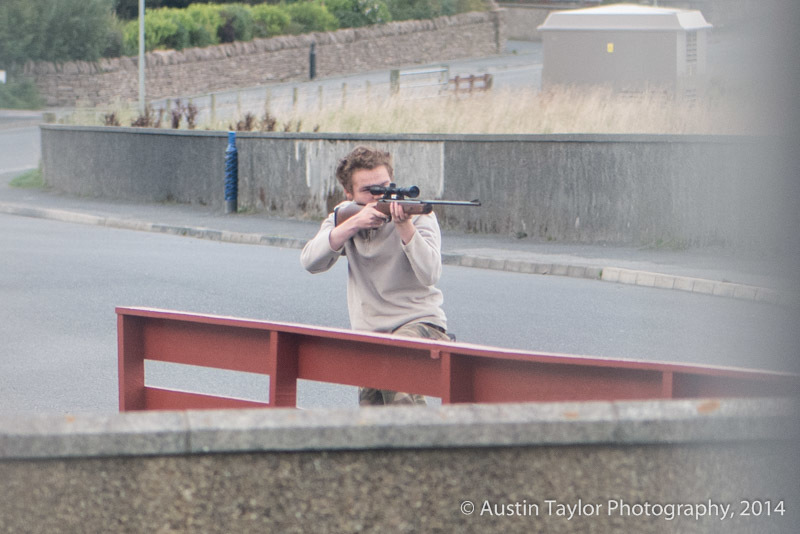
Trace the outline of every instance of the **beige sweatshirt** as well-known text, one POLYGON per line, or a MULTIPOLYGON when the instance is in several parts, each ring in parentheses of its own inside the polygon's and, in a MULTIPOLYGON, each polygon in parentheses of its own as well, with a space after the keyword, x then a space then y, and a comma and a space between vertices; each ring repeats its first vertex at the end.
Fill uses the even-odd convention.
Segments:
POLYGON ((308 242, 301 253, 301 264, 311 273, 324 272, 331 268, 342 254, 348 258, 348 278, 347 295, 351 327, 356 330, 380 332, 390 332, 409 322, 427 322, 446 328, 446 317, 441 307, 443 300, 442 292, 434 286, 441 276, 441 233, 435 214, 414 216, 413 223, 417 231, 409 243, 404 245, 391 222, 373 230, 362 230, 339 250, 331 250, 329 236, 334 227, 333 213, 326 218, 315 237, 308 242))

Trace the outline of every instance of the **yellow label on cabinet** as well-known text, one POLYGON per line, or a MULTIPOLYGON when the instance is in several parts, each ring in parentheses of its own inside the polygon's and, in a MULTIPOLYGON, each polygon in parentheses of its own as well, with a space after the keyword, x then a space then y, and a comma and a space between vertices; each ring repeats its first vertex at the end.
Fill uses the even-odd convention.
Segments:
POLYGON ((607 42, 607 52, 609 53, 613 53, 614 51, 614 44, 613 42, 609 42, 608 44, 607 42))

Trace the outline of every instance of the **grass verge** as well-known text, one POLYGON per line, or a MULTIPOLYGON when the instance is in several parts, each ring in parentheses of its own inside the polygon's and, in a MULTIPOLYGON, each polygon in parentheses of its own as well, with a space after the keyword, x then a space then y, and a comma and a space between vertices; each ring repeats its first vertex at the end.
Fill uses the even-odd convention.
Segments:
POLYGON ((9 186, 28 189, 43 188, 44 184, 41 169, 32 169, 16 177, 9 182, 9 186))

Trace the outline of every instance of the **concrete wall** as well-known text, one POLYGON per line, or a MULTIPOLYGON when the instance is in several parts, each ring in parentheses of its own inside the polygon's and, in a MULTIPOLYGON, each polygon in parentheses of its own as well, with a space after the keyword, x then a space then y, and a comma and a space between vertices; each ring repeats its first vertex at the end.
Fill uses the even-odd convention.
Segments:
MULTIPOLYGON (((146 96, 151 100, 204 94, 225 89, 257 86, 271 82, 308 79, 310 44, 316 43, 316 71, 318 77, 346 74, 403 65, 491 55, 501 52, 506 44, 500 9, 489 12, 476 12, 424 21, 409 21, 364 28, 262 39, 180 51, 154 51, 146 55, 146 96)), ((33 78, 48 106, 99 105, 138 100, 138 60, 134 56, 101 60, 97 62, 29 63, 25 68, 25 75, 33 78)))
POLYGON ((796 532, 798 521, 797 400, 716 400, 554 404, 466 405, 435 408, 392 407, 342 411, 275 410, 142 413, 107 415, 0 416, 0 527, 1 531, 40 534, 63 532, 287 532, 452 532, 509 533, 517 532, 758 533, 796 532), (760 501, 760 516, 743 516, 744 502, 760 501), (783 513, 765 514, 766 500, 775 508, 783 501, 783 513), (579 506, 582 513, 571 517, 560 505, 579 506), (716 515, 685 516, 701 509, 716 515), (731 506, 724 520, 720 506, 731 506), (669 520, 666 510, 682 512, 669 520), (631 508, 614 509, 620 500, 631 508))
MULTIPOLYGON (((239 135, 239 206, 277 216, 320 219, 343 197, 333 176, 335 162, 358 144, 366 143, 386 148, 395 154, 396 181, 402 185, 418 184, 424 198, 481 199, 483 207, 436 209, 444 228, 485 233, 516 234, 567 242, 604 242, 626 244, 727 245, 733 247, 778 247, 798 217, 786 194, 792 176, 770 170, 781 153, 771 140, 750 137, 716 136, 605 135, 373 135, 245 133, 239 135)), ((54 189, 72 194, 148 202, 169 201, 205 205, 221 211, 223 204, 225 133, 49 125, 42 127, 42 158, 45 182, 54 189)))

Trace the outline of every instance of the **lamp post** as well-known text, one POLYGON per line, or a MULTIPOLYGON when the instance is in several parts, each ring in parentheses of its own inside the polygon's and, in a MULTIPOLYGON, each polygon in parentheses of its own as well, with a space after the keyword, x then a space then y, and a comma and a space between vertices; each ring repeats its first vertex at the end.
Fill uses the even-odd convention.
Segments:
POLYGON ((139 0, 139 50, 138 63, 139 85, 139 111, 142 116, 145 112, 145 38, 145 0, 139 0))

